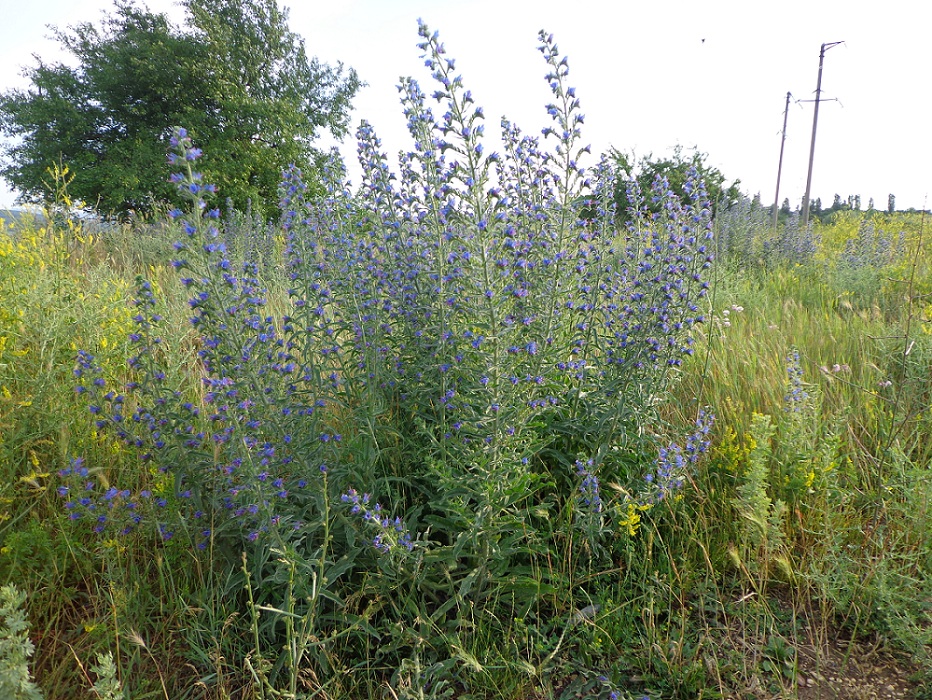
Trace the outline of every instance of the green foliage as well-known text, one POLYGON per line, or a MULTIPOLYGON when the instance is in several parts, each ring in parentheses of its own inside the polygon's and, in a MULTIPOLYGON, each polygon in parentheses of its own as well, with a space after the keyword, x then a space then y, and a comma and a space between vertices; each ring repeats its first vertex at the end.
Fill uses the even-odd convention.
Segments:
POLYGON ((736 554, 737 564, 750 575, 750 581, 760 592, 767 585, 771 565, 779 557, 784 556, 784 520, 787 509, 784 502, 772 500, 768 492, 770 485, 770 459, 772 455, 771 441, 775 432, 770 416, 755 413, 752 418, 750 438, 751 445, 746 471, 737 488, 737 496, 734 503, 740 522, 738 529, 739 535, 739 548, 736 554))
POLYGON ((41 700, 43 696, 40 690, 31 679, 28 663, 34 652, 34 646, 29 637, 29 626, 23 609, 26 599, 26 595, 11 585, 0 587, 0 695, 11 700, 41 700))
MULTIPOLYGON (((642 196, 650 191, 656 178, 666 178, 672 192, 679 197, 688 199, 690 195, 686 190, 686 184, 690 177, 690 172, 694 171, 704 184, 714 211, 718 212, 727 210, 742 197, 739 189, 740 179, 728 184, 725 175, 718 169, 706 163, 708 155, 696 149, 686 152, 681 145, 676 145, 669 157, 655 157, 652 153, 642 157, 636 162, 632 155, 613 149, 610 154, 615 166, 621 174, 614 193, 615 206, 619 220, 624 223, 630 220, 629 208, 639 206, 631 197, 627 189, 635 182, 642 196)), ((661 210, 661 203, 648 201, 646 205, 650 211, 657 213, 661 210)))
POLYGON ((121 686, 117 674, 117 668, 111 652, 98 654, 97 659, 97 663, 90 669, 96 674, 97 679, 94 683, 93 688, 100 700, 121 700, 123 697, 121 686))
POLYGON ((287 17, 274 0, 185 0, 186 18, 183 27, 173 26, 165 15, 152 12, 129 1, 120 0, 99 27, 86 22, 55 33, 55 37, 76 64, 42 62, 26 71, 31 87, 0 95, 0 130, 16 140, 7 149, 2 175, 31 203, 55 197, 45 179, 46 168, 59 163, 76 174, 70 190, 75 198, 103 213, 124 216, 133 211, 147 211, 156 202, 175 200, 164 155, 172 126, 187 124, 201 145, 212 154, 205 166, 237 208, 244 208, 250 199, 267 214, 272 211, 281 170, 292 163, 310 170, 320 156, 311 143, 324 130, 341 137, 346 131, 350 101, 360 84, 355 72, 307 58, 302 40, 288 28, 287 17))

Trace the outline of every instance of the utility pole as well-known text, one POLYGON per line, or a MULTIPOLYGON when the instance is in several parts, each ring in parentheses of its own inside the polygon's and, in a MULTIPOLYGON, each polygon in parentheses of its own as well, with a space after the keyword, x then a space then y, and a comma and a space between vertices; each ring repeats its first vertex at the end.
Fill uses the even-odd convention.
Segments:
POLYGON ((826 50, 838 45, 843 42, 822 43, 820 51, 816 95, 812 134, 808 169, 807 184, 804 198, 803 207, 802 225, 804 228, 808 225, 809 217, 811 185, 817 125, 819 109, 819 105, 821 97, 821 85, 824 57, 826 50))
POLYGON ((788 91, 786 95, 786 102, 782 132, 780 153, 778 165, 778 172, 777 176, 775 197, 773 211, 773 227, 776 231, 778 221, 779 195, 785 142, 786 138, 786 134, 789 104, 792 94, 788 91))

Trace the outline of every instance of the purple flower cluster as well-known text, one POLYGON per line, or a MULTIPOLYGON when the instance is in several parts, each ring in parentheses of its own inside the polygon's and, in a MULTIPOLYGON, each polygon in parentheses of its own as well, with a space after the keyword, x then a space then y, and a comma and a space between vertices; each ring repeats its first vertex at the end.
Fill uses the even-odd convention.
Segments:
POLYGON ((810 396, 804 387, 802 370, 798 351, 794 349, 786 359, 787 384, 784 399, 784 411, 791 413, 800 413, 808 406, 810 396))
POLYGON ((401 550, 412 551, 414 547, 414 543, 402 520, 397 516, 393 518, 387 514, 381 505, 377 502, 370 504, 371 496, 367 493, 360 495, 354 488, 341 495, 341 501, 349 506, 349 514, 356 516, 372 530, 376 532, 371 541, 372 546, 383 554, 401 550))
MULTIPOLYGON (((115 528, 122 534, 128 534, 142 520, 139 511, 139 500, 133 498, 129 490, 119 490, 114 487, 102 487, 99 481, 91 474, 81 458, 71 460, 69 466, 59 471, 58 475, 62 481, 56 491, 64 500, 64 506, 70 520, 81 520, 93 522, 93 532, 101 534, 111 528, 115 528)), ((146 493, 141 498, 148 498, 152 494, 146 493)))
POLYGON ((907 248, 907 240, 905 231, 901 230, 896 233, 876 228, 874 220, 865 218, 859 224, 856 236, 846 241, 844 248, 840 255, 839 261, 841 265, 850 269, 858 269, 871 268, 880 269, 904 258, 907 248))
MULTIPOLYGON (((597 697, 603 697, 602 693, 608 693, 604 696, 609 700, 625 700, 631 697, 619 690, 606 675, 601 675, 596 678, 601 687, 601 691, 597 697)), ((650 696, 642 695, 633 700, 650 700, 650 696)))
POLYGON ((599 492, 599 483, 598 478, 594 471, 594 461, 590 459, 584 462, 577 459, 575 463, 577 476, 580 478, 579 493, 579 502, 586 509, 596 513, 601 513, 603 509, 603 504, 599 492))
POLYGON ((674 442, 660 449, 654 471, 646 475, 647 490, 644 503, 656 503, 666 498, 672 493, 681 489, 685 481, 694 471, 702 455, 707 452, 711 442, 708 436, 714 421, 714 415, 700 411, 695 426, 695 430, 687 437, 684 447, 674 442))
POLYGON ((811 222, 805 229, 801 223, 800 215, 797 211, 792 213, 778 230, 776 236, 765 239, 762 246, 765 260, 772 264, 805 264, 811 261, 818 249, 819 242, 811 222))
POLYGON ((217 531, 254 541, 274 529, 279 532, 302 527, 301 513, 309 482, 320 478, 320 470, 304 471, 304 464, 324 464, 338 451, 342 436, 325 424, 323 413, 334 378, 319 383, 315 372, 298 355, 300 334, 289 317, 281 324, 266 311, 267 301, 255 262, 247 262, 235 273, 215 222, 219 212, 207 208, 203 196, 213 191, 191 167, 201 155, 181 129, 173 137, 171 161, 186 168, 171 178, 191 203, 191 215, 174 211, 185 237, 174 249, 185 256, 173 262, 189 295, 192 325, 198 332, 198 366, 186 369, 197 374, 200 388, 184 387, 185 377, 176 377, 172 389, 158 349, 161 319, 150 283, 137 280, 135 327, 129 338, 135 351, 129 362, 134 377, 124 390, 131 399, 108 389, 91 354, 80 352, 75 373, 80 382, 78 391, 87 395, 98 430, 107 431, 139 454, 173 489, 162 499, 104 489, 96 501, 74 501, 73 513, 92 504, 99 513, 105 503, 125 503, 137 514, 132 524, 149 518, 166 540, 183 524, 203 548, 217 531), (198 525, 199 521, 218 523, 214 530, 198 525))

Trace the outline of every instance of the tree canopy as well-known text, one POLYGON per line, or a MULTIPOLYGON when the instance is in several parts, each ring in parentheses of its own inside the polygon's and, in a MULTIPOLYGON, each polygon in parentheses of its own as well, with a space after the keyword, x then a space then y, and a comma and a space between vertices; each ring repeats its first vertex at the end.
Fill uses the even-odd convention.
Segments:
POLYGON ((355 71, 307 57, 303 40, 288 28, 288 14, 273 0, 182 0, 186 16, 181 27, 131 0, 117 0, 113 10, 99 25, 84 23, 54 32, 54 37, 74 60, 69 63, 39 63, 24 70, 30 87, 0 93, 0 131, 12 139, 5 150, 0 174, 21 192, 22 201, 42 202, 53 194, 46 172, 50 166, 67 166, 75 176, 68 191, 102 213, 120 216, 177 196, 168 181, 167 146, 173 126, 185 126, 207 155, 201 167, 238 208, 251 199, 255 206, 272 212, 282 169, 292 163, 310 171, 321 156, 312 143, 324 131, 341 138, 347 131, 351 100, 361 85, 355 71))
MULTIPOLYGON (((667 178, 672 192, 682 198, 686 195, 684 188, 690 169, 695 169, 704 183, 713 209, 727 208, 740 199, 739 179, 727 185, 726 177, 720 170, 706 163, 707 155, 694 148, 689 153, 677 144, 670 157, 658 158, 649 153, 636 161, 634 157, 616 149, 611 151, 611 156, 620 175, 615 194, 616 209, 621 220, 626 221, 630 216, 628 209, 634 204, 628 201, 627 183, 633 180, 637 181, 643 196, 647 196, 656 177, 661 176, 667 178)), ((649 201, 645 203, 649 209, 654 205, 649 201)))

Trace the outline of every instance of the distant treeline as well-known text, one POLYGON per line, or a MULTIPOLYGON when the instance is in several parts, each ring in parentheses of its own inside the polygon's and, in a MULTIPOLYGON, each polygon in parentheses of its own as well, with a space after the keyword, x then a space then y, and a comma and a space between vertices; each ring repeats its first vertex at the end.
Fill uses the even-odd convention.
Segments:
MULTIPOLYGON (((883 211, 890 214, 897 213, 917 213, 921 211, 914 208, 902 209, 897 209, 895 195, 889 194, 884 208, 877 207, 873 198, 869 198, 866 208, 862 207, 862 200, 860 195, 849 195, 845 200, 836 192, 831 206, 827 207, 823 206, 821 198, 810 199, 810 218, 817 218, 824 223, 829 223, 834 214, 841 211, 859 211, 874 212, 883 211)), ((781 220, 790 217, 794 212, 791 208, 789 198, 784 198, 779 210, 779 216, 781 220)), ((802 208, 802 202, 794 209, 797 214, 802 208)), ((772 215, 774 205, 770 205, 767 209, 772 215)), ((760 202, 760 194, 755 197, 760 202)))

